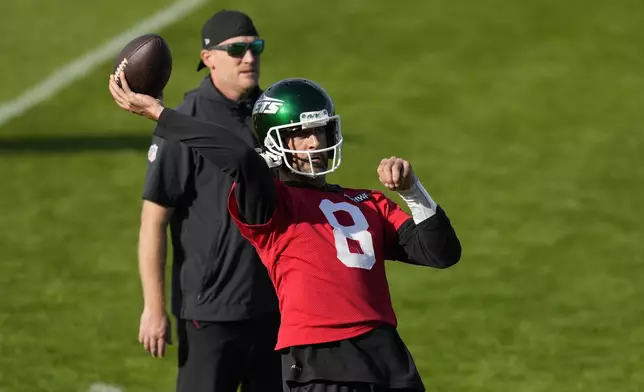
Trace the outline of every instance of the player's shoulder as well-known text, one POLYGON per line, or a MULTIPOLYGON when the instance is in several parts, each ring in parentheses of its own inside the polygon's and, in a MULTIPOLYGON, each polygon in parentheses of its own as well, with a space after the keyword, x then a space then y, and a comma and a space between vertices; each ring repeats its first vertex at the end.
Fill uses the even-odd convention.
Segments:
POLYGON ((351 201, 355 204, 370 209, 379 211, 386 214, 396 203, 387 196, 383 191, 370 189, 359 189, 345 188, 343 194, 344 198, 351 201))
POLYGON ((319 199, 330 199, 335 202, 345 201, 357 204, 368 204, 377 205, 382 203, 387 199, 383 192, 376 190, 361 188, 348 188, 333 184, 327 184, 323 190, 295 182, 284 182, 276 180, 277 187, 282 192, 287 193, 295 199, 301 200, 306 203, 310 203, 315 202, 319 199))

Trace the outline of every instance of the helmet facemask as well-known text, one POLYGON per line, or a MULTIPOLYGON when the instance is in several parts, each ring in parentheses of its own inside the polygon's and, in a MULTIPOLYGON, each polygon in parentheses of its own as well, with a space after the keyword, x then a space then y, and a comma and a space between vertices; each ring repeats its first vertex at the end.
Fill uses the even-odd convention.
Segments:
POLYGON ((283 162, 289 170, 300 175, 314 178, 328 174, 338 169, 341 163, 341 149, 343 142, 339 115, 329 116, 327 110, 301 113, 299 122, 286 124, 272 127, 269 129, 264 142, 266 148, 272 153, 281 156, 283 162), (299 129, 305 130, 320 127, 325 127, 327 147, 311 150, 297 150, 289 149, 284 139, 293 136, 288 134, 299 129), (310 171, 302 171, 294 167, 290 159, 291 154, 307 155, 310 171), (313 155, 318 155, 323 152, 327 158, 327 169, 316 173, 313 161, 313 155), (331 165, 328 165, 328 160, 332 161, 331 165))

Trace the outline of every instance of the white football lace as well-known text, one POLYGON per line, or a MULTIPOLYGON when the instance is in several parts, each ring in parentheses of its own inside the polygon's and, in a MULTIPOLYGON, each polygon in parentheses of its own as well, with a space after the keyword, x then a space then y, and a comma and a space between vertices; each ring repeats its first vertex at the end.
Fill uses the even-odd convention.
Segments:
POLYGON ((124 70, 126 66, 128 63, 127 58, 124 58, 115 71, 114 74, 117 80, 119 79, 120 75, 124 70))

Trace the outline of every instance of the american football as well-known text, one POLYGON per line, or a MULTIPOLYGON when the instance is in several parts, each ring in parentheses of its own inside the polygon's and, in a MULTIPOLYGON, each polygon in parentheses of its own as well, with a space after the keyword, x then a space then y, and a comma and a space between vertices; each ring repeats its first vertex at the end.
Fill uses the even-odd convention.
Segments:
POLYGON ((164 39, 160 36, 156 34, 147 34, 138 37, 129 42, 121 51, 117 57, 114 66, 114 74, 118 75, 121 71, 125 72, 129 86, 135 92, 157 97, 161 96, 164 89, 169 80, 172 69, 172 58, 170 50, 164 39))

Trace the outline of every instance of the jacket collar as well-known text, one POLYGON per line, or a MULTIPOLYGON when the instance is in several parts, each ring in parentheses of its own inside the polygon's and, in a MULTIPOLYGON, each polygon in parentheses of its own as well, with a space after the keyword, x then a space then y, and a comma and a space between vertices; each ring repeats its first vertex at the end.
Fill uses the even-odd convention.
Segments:
POLYGON ((255 87, 251 92, 241 99, 236 101, 231 100, 224 96, 217 88, 212 81, 210 75, 206 75, 200 86, 200 90, 202 95, 209 99, 223 104, 234 111, 246 112, 252 110, 254 104, 263 91, 258 87, 255 87))

